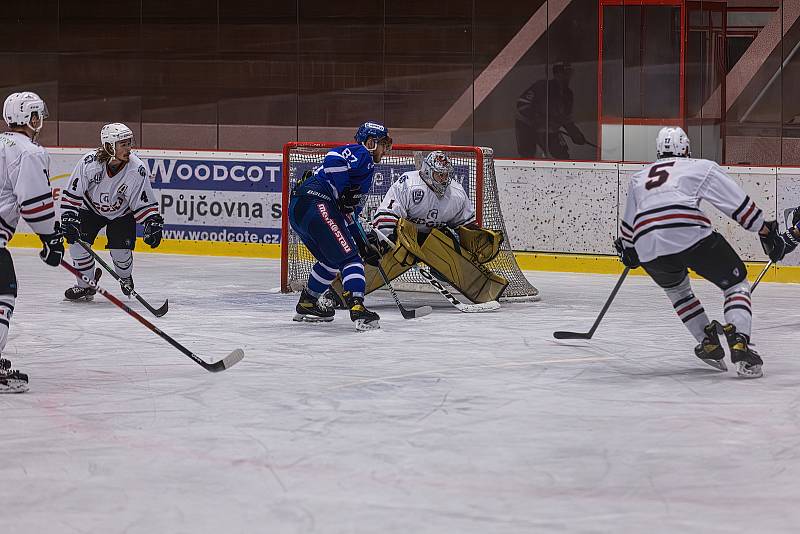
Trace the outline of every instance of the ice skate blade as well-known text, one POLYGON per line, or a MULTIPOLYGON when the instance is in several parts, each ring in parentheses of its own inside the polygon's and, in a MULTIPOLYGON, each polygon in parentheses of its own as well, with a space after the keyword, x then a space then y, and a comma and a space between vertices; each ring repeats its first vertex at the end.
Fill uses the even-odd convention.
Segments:
POLYGON ((761 378, 763 375, 762 368, 761 364, 757 364, 747 367, 747 362, 737 362, 736 369, 738 377, 745 379, 761 378))
POLYGON ((322 322, 330 322, 334 320, 334 317, 321 317, 310 315, 299 314, 295 314, 292 321, 299 322, 317 323, 322 322))
POLYGON ((29 387, 27 381, 21 380, 14 378, 0 378, 0 394, 7 393, 22 393, 28 391, 29 387))
POLYGON ((363 319, 359 319, 354 322, 356 330, 359 332, 362 332, 380 329, 379 321, 375 320, 371 321, 367 321, 363 319))
POLYGON ((76 303, 85 302, 90 302, 94 300, 94 295, 86 295, 88 296, 81 297, 77 299, 71 299, 64 297, 63 301, 76 303))
POLYGON ((717 360, 708 358, 708 359, 704 358, 700 358, 704 363, 721 371, 727 371, 728 369, 726 364, 723 359, 717 360))

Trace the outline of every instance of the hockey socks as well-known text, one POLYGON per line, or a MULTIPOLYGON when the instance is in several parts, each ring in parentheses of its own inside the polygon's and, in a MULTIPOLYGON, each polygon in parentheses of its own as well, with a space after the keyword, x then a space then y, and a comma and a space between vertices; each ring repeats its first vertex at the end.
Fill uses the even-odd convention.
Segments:
POLYGON ((752 318, 750 288, 749 284, 745 279, 743 281, 725 290, 724 313, 725 321, 735 326, 737 332, 749 337, 751 332, 752 318))
POLYGON ((704 328, 708 325, 710 321, 700 301, 694 294, 691 288, 689 277, 687 275, 682 282, 676 286, 669 288, 664 288, 666 294, 671 301, 676 312, 679 317, 698 342, 702 343, 706 335, 704 328))
POLYGON ((318 261, 313 266, 308 279, 307 288, 307 293, 316 298, 317 298, 326 291, 338 274, 338 270, 328 266, 318 261))

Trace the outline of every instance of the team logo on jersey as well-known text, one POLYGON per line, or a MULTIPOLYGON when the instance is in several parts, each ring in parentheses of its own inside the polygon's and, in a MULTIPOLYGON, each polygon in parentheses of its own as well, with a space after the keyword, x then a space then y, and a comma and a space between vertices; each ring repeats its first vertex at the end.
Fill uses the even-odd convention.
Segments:
MULTIPOLYGON (((103 177, 102 175, 102 171, 99 171, 93 176, 89 179, 89 184, 95 183, 99 183, 101 182, 103 177)), ((77 181, 76 179, 76 183, 77 185, 77 181)))
POLYGON ((138 168, 138 173, 143 177, 147 176, 146 175, 146 171, 144 166, 142 165, 141 164, 138 168))
POLYGON ((424 197, 424 191, 421 189, 414 189, 412 192, 412 202, 415 204, 420 204, 422 201, 424 197))

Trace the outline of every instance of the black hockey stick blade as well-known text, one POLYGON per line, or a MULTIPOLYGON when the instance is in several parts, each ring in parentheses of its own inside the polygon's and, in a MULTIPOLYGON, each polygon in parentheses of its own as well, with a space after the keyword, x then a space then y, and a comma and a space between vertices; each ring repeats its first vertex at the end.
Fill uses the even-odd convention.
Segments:
POLYGON ((167 313, 169 308, 168 299, 162 304, 162 306, 157 309, 155 309, 145 301, 137 294, 136 295, 137 300, 155 316, 157 317, 161 317, 167 313))
POLYGON ((584 333, 565 331, 555 331, 553 334, 554 338, 559 339, 590 339, 593 333, 588 332, 584 333))
MULTIPOLYGON (((168 299, 157 309, 151 305, 132 288, 130 295, 137 299, 150 313, 157 317, 161 317, 168 312, 168 299)), ((108 272, 118 281, 120 280, 120 276, 95 252, 93 251, 88 243, 78 238, 77 243, 99 263, 108 272)))
POLYGON ((140 314, 132 309, 116 297, 97 284, 96 280, 91 280, 86 276, 81 273, 74 267, 62 259, 60 265, 73 274, 77 276, 103 296, 160 337, 208 371, 211 372, 218 372, 229 368, 243 359, 244 353, 242 349, 236 349, 220 361, 210 364, 189 350, 170 336, 151 323, 140 314))
POLYGON ((553 333, 554 338, 559 339, 590 339, 597 329, 602 319, 609 308, 630 270, 630 268, 626 266, 619 278, 615 286, 607 300, 590 330, 585 333, 562 331, 557 331, 553 333))

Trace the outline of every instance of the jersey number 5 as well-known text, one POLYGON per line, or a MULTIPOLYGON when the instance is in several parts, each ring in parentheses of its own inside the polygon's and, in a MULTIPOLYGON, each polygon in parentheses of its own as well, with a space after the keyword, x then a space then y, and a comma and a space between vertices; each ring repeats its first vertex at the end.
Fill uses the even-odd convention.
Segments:
POLYGON ((648 176, 650 179, 645 184, 645 189, 648 190, 661 186, 669 178, 669 174, 666 168, 672 166, 676 163, 674 162, 670 162, 654 165, 650 170, 648 176))

